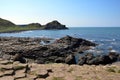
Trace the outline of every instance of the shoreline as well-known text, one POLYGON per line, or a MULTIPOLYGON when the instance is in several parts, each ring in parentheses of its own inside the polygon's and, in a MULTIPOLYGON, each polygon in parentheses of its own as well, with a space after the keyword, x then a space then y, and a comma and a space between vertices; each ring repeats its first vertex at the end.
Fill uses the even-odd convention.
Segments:
POLYGON ((76 64, 80 65, 87 64, 91 65, 92 64, 98 65, 99 64, 109 64, 118 60, 120 60, 120 54, 118 54, 115 52, 111 52, 107 55, 102 55, 94 56, 93 53, 90 53, 84 54, 85 51, 91 49, 91 47, 94 47, 98 45, 94 43, 86 40, 84 39, 79 38, 75 38, 68 36, 66 36, 62 38, 56 40, 51 38, 39 38, 21 37, 0 37, 0 41, 1 57, 3 57, 7 59, 15 59, 15 57, 17 57, 19 58, 18 61, 26 60, 27 58, 28 62, 30 60, 34 60, 32 61, 39 64, 52 63, 61 63, 72 64, 76 64), (79 55, 77 63, 76 61, 76 54, 79 55), (12 54, 12 58, 11 56, 12 54), (80 56, 81 55, 83 56, 80 56))

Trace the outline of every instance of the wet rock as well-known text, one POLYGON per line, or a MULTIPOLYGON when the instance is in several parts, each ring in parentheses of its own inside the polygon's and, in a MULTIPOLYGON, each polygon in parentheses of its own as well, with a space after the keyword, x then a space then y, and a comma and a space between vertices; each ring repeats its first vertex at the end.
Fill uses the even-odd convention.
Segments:
POLYGON ((59 58, 55 59, 55 63, 64 63, 65 62, 63 57, 57 57, 59 58))
POLYGON ((91 61, 94 57, 95 56, 91 53, 88 53, 84 56, 86 56, 86 62, 87 64, 91 64, 90 59, 91 61))
POLYGON ((81 65, 86 64, 86 56, 80 56, 78 60, 78 63, 76 64, 81 65))
POLYGON ((118 56, 120 56, 115 52, 110 52, 108 55, 112 62, 114 62, 118 60, 118 56))
POLYGON ((57 41, 59 43, 64 43, 65 45, 69 45, 70 48, 76 48, 82 46, 96 46, 96 44, 81 38, 74 38, 70 36, 66 36, 62 38, 57 41))
POLYGON ((75 56, 71 54, 72 55, 67 56, 65 60, 65 63, 70 64, 76 64, 75 56))
POLYGON ((19 62, 24 63, 27 61, 23 58, 28 58, 34 61, 35 59, 35 62, 41 64, 57 62, 57 63, 60 62, 70 64, 76 64, 75 59, 73 55, 74 54, 78 53, 79 52, 83 52, 85 50, 89 49, 90 46, 96 46, 96 44, 91 42, 84 39, 71 37, 72 36, 66 36, 64 37, 59 39, 52 43, 48 45, 42 45, 41 46, 40 41, 44 41, 44 42, 49 40, 51 39, 33 38, 2 38, 6 40, 7 41, 1 40, 1 44, 4 46, 0 46, 0 48, 2 48, 3 55, 4 54, 11 55, 15 58, 12 59, 15 61, 21 61, 19 62))
POLYGON ((13 61, 20 61, 22 63, 26 63, 25 57, 24 59, 22 55, 22 54, 15 54, 14 59, 13 57, 13 61))

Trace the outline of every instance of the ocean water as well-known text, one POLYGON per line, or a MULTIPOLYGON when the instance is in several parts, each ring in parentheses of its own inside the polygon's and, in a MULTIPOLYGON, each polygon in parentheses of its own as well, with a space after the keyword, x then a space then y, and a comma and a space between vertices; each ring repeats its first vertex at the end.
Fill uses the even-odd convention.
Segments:
POLYGON ((106 52, 110 50, 108 49, 113 49, 115 51, 120 52, 120 27, 72 27, 67 30, 39 30, 25 31, 17 33, 1 33, 0 36, 3 37, 7 36, 8 37, 47 37, 57 39, 65 36, 68 35, 79 38, 83 38, 89 40, 98 44, 100 44, 96 47, 92 49, 94 50, 90 50, 92 51, 97 50, 98 53, 102 52, 106 52))

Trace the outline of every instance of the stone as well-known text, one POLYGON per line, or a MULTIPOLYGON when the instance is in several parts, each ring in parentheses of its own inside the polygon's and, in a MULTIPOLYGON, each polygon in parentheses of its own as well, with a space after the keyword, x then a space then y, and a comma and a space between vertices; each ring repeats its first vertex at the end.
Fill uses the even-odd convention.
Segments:
POLYGON ((108 55, 112 62, 114 62, 118 60, 118 56, 120 56, 115 52, 109 52, 109 54, 108 55))
POLYGON ((65 62, 64 59, 65 58, 59 57, 56 59, 55 58, 55 63, 64 63, 65 62))
POLYGON ((7 76, 12 76, 14 74, 14 70, 6 70, 8 71, 4 71, 0 72, 0 77, 7 76))
POLYGON ((26 74, 24 73, 16 73, 14 76, 15 79, 19 79, 27 77, 26 76, 26 74))
POLYGON ((14 63, 7 60, 2 60, 4 61, 0 61, 0 64, 7 65, 7 64, 11 64, 14 63))
POLYGON ((26 63, 26 61, 23 57, 22 54, 18 54, 20 53, 16 54, 15 55, 13 59, 13 61, 20 61, 22 63, 26 63))
POLYGON ((13 76, 3 76, 5 77, 1 77, 0 80, 15 80, 13 76))
POLYGON ((41 69, 43 70, 37 70, 36 73, 37 77, 40 78, 47 78, 49 75, 47 70, 41 69))
POLYGON ((78 63, 76 64, 81 65, 86 64, 86 56, 80 56, 78 60, 78 63))
POLYGON ((75 56, 71 54, 72 55, 67 56, 65 60, 65 63, 70 64, 76 64, 75 57, 75 56))

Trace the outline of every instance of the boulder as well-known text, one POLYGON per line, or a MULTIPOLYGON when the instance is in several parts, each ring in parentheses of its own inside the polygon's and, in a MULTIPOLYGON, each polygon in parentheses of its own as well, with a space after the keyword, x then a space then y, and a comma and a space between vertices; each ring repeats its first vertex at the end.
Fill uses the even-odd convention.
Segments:
POLYGON ((13 61, 20 61, 22 63, 26 63, 25 57, 24 59, 21 53, 20 55, 19 52, 17 55, 16 53, 13 59, 13 61))
POLYGON ((112 62, 114 62, 118 60, 118 56, 120 56, 115 52, 110 52, 108 55, 112 62))
POLYGON ((86 64, 86 61, 87 57, 85 56, 80 56, 78 60, 78 63, 76 64, 81 65, 86 64))
POLYGON ((55 42, 58 43, 63 43, 64 45, 68 45, 68 48, 73 49, 71 48, 76 48, 82 46, 94 46, 98 45, 94 43, 84 39, 80 38, 75 38, 70 36, 66 36, 62 38, 61 38, 55 42))
POLYGON ((48 71, 43 69, 44 70, 37 70, 36 73, 37 77, 40 78, 47 78, 49 76, 48 71))
POLYGON ((70 64, 76 64, 75 56, 71 54, 65 58, 65 63, 70 64))
POLYGON ((55 59, 55 63, 64 63, 65 62, 63 57, 57 57, 59 58, 55 59))

